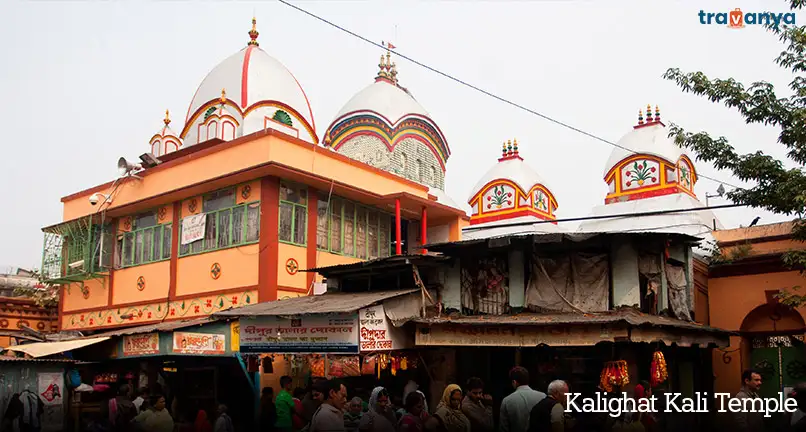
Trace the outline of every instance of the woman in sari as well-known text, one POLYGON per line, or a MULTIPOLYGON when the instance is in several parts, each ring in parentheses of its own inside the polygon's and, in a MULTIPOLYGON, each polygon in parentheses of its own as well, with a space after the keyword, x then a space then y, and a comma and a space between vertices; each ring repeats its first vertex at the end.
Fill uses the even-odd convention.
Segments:
POLYGON ((415 391, 408 394, 404 403, 405 411, 398 424, 398 432, 423 432, 425 423, 428 417, 428 415, 425 409, 425 400, 422 393, 418 391, 415 391))
POLYGON ((441 400, 434 414, 434 415, 440 419, 447 432, 470 432, 470 423, 468 419, 461 410, 461 402, 463 397, 463 393, 460 387, 455 384, 450 384, 445 389, 441 400))
POLYGON ((213 430, 212 426, 208 418, 206 410, 199 410, 196 419, 194 423, 194 432, 212 432, 213 430))
POLYGON ((395 425, 396 421, 394 413, 390 407, 389 395, 386 389, 379 386, 373 390, 368 403, 369 407, 368 412, 363 415, 357 429, 361 432, 391 432, 395 430, 395 425))

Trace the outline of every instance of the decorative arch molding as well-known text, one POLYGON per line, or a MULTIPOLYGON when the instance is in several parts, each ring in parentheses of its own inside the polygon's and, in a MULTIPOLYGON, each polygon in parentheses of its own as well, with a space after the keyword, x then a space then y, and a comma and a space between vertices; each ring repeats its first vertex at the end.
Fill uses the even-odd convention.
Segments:
POLYGON ((525 216, 533 216, 540 219, 550 221, 556 220, 555 212, 558 206, 555 196, 543 184, 535 184, 527 192, 516 183, 507 179, 496 179, 487 183, 468 201, 472 209, 470 221, 471 225, 525 216))
POLYGON ((395 122, 390 122, 385 116, 373 111, 356 111, 344 115, 335 121, 328 129, 324 144, 331 147, 337 151, 342 145, 353 137, 367 134, 376 136, 383 141, 391 153, 398 143, 407 138, 414 138, 426 145, 440 163, 441 169, 445 172, 445 165, 450 155, 450 149, 441 131, 436 124, 426 117, 418 114, 406 114, 395 122))
MULTIPOLYGON (((269 100, 257 102, 242 110, 240 106, 228 98, 224 106, 236 113, 243 119, 253 111, 262 107, 272 107, 284 111, 291 116, 295 124, 303 125, 303 128, 309 133, 312 138, 314 143, 318 143, 319 139, 313 126, 296 110, 292 107, 282 102, 273 100, 269 100)), ((192 125, 198 124, 199 117, 210 108, 221 105, 221 99, 213 99, 201 106, 189 117, 180 134, 180 138, 185 139, 192 125)))
POLYGON ((680 193, 686 193, 696 198, 693 192, 694 181, 682 187, 679 181, 683 169, 696 181, 696 173, 693 165, 688 157, 683 156, 675 163, 656 155, 642 153, 628 156, 612 167, 604 176, 604 180, 608 185, 609 190, 605 200, 606 204, 680 193))
POLYGON ((745 316, 740 327, 741 333, 770 333, 781 334, 785 333, 802 334, 806 331, 806 322, 800 312, 788 306, 776 302, 772 302, 758 306, 749 312, 745 316))

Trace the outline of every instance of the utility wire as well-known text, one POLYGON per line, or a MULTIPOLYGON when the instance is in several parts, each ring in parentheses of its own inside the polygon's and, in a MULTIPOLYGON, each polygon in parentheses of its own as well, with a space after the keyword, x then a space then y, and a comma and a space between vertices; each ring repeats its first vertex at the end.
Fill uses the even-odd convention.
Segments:
MULTIPOLYGON (((388 47, 377 43, 359 34, 299 7, 284 0, 277 0, 281 3, 307 15, 374 46, 387 50, 402 58, 439 75, 504 103, 522 110, 548 121, 586 136, 605 143, 609 145, 626 151, 632 154, 638 154, 638 152, 608 140, 559 120, 558 120, 488 91, 414 59, 388 47)), ((715 182, 729 186, 735 189, 743 190, 743 188, 731 184, 699 173, 698 176, 715 182)))
MULTIPOLYGON (((652 211, 591 216, 566 218, 553 220, 543 220, 523 222, 515 222, 503 224, 496 224, 494 228, 506 227, 525 226, 549 223, 556 223, 595 220, 623 218, 631 218, 691 212, 711 210, 728 208, 743 207, 748 206, 745 204, 727 204, 707 207, 698 207, 682 209, 672 209, 652 211)), ((490 227, 475 227, 472 226, 463 228, 463 231, 470 231, 488 228, 490 227)))

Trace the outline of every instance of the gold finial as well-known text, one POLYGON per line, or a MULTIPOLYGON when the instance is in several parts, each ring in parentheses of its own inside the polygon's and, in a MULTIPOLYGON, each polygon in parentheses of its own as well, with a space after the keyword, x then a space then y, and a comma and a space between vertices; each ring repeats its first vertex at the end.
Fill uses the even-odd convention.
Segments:
POLYGON ((507 141, 503 142, 502 155, 502 157, 506 157, 507 153, 507 146, 506 142, 507 141))
POLYGON ((639 125, 643 125, 644 123, 643 112, 639 107, 638 122, 639 125))
POLYGON ((226 90, 223 88, 222 87, 220 101, 223 106, 224 103, 225 105, 227 101, 226 90))
POLYGON ((171 121, 169 115, 169 111, 170 110, 166 109, 165 114, 164 123, 166 126, 170 124, 171 121))
POLYGON ((660 121, 660 114, 658 105, 656 105, 655 108, 655 121, 660 121))
POLYGON ((652 121, 652 116, 651 105, 649 104, 647 104, 646 115, 646 119, 647 123, 653 122, 652 121))
POLYGON ((517 156, 518 154, 518 146, 517 139, 514 139, 513 142, 513 154, 517 156))
POLYGON ((259 33, 256 28, 256 19, 257 18, 253 17, 252 22, 252 27, 248 34, 249 34, 250 38, 248 45, 259 46, 257 39, 259 35, 259 33))
POLYGON ((508 156, 512 155, 512 141, 510 140, 508 140, 507 145, 507 154, 508 156))

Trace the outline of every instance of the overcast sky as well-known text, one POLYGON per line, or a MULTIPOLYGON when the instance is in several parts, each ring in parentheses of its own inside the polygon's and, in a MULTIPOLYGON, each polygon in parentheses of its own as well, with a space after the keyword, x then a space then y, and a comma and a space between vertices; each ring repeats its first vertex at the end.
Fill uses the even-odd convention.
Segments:
MULTIPOLYGON (((320 137, 344 102, 374 80, 380 50, 277 2, 191 1, 68 2, 3 0, 0 4, 0 85, 0 120, 3 154, 0 164, 0 181, 5 187, 0 223, 0 264, 38 268, 41 257, 42 227, 62 221, 62 196, 114 179, 117 157, 133 158, 149 149, 147 141, 160 128, 165 108, 170 109, 178 132, 197 86, 214 66, 246 44, 253 13, 257 15, 260 47, 284 63, 297 77, 310 99, 320 137)), ((658 104, 664 121, 725 136, 742 152, 761 150, 783 158, 775 128, 747 126, 736 112, 684 92, 660 77, 669 66, 744 81, 767 80, 784 92, 791 76, 772 62, 782 47, 774 36, 757 26, 734 30, 718 25, 701 25, 697 14, 705 3, 707 12, 726 12, 740 6, 744 12, 787 11, 787 2, 779 1, 533 1, 399 1, 297 1, 298 5, 375 41, 391 40, 402 53, 515 102, 615 142, 635 125, 638 108, 658 104)), ((447 168, 447 193, 463 204, 479 176, 496 162, 502 140, 518 138, 521 155, 544 178, 558 199, 558 217, 586 216, 607 192, 601 175, 612 147, 480 94, 399 58, 399 79, 429 112, 445 134, 452 152, 447 168)), ((731 209, 717 212, 726 228, 747 224, 759 214, 763 224, 788 219, 751 209, 731 209)), ((699 173, 741 186, 742 182, 699 162, 699 173)), ((702 178, 696 188, 701 200, 719 184, 702 178)), ((711 199, 711 205, 727 203, 711 199)))

